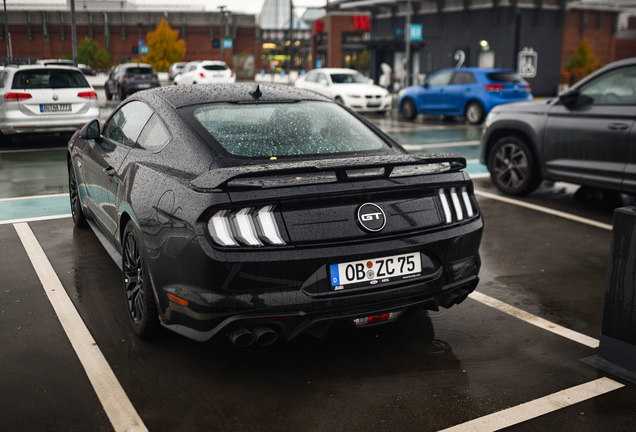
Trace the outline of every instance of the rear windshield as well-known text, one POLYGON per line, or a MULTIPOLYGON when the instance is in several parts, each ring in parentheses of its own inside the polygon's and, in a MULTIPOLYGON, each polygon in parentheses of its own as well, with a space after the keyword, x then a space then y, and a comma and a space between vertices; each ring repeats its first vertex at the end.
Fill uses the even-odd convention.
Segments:
POLYGON ((64 88, 83 88, 90 87, 83 74, 79 71, 74 70, 46 69, 33 69, 29 70, 19 71, 14 75, 12 88, 19 89, 64 88))
POLYGON ((203 69, 210 71, 222 71, 227 69, 228 68, 224 65, 205 65, 204 64, 203 69))
POLYGON ((331 74, 331 79, 334 84, 346 84, 353 83, 368 84, 368 78, 367 78, 361 74, 331 74))
POLYGON ((126 69, 126 73, 129 74, 150 74, 154 73, 152 68, 140 67, 132 67, 126 69))
POLYGON ((498 72, 492 73, 487 74, 487 78, 492 82, 511 83, 520 83, 525 82, 519 74, 511 72, 498 72))
POLYGON ((256 158, 375 151, 385 147, 385 143, 365 125, 353 116, 337 105, 330 103, 307 102, 287 104, 257 104, 241 105, 219 104, 201 107, 193 110, 193 116, 221 145, 229 153, 236 156, 256 158))

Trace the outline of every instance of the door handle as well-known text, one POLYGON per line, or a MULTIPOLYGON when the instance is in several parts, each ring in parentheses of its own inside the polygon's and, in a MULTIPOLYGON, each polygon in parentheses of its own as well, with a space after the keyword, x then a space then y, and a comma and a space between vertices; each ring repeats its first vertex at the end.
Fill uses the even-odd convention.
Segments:
POLYGON ((103 169, 103 170, 105 174, 111 177, 114 177, 116 174, 115 170, 113 167, 109 166, 103 169))
POLYGON ((622 123, 610 123, 607 127, 611 130, 626 130, 629 126, 628 124, 622 123))

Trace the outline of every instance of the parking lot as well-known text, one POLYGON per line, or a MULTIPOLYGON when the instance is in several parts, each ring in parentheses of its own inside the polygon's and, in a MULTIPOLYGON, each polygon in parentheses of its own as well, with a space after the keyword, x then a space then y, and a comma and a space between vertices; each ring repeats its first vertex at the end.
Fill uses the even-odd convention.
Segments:
POLYGON ((636 386, 580 361, 597 352, 601 328, 614 208, 631 203, 630 198, 562 183, 545 184, 531 196, 521 199, 502 196, 492 185, 484 167, 477 161, 481 128, 431 117, 405 123, 394 114, 368 117, 411 152, 452 152, 466 157, 486 226, 481 247, 482 267, 477 291, 460 305, 437 312, 420 311, 412 320, 358 331, 333 327, 323 340, 305 334, 292 342, 238 349, 223 338, 200 344, 166 331, 159 341, 149 342, 136 338, 130 329, 123 299, 120 271, 91 230, 77 229, 69 216, 64 136, 17 139, 11 148, 0 148, 0 334, 1 430, 109 431, 113 430, 188 431, 326 431, 339 430, 470 431, 491 430, 632 431, 636 420, 636 386))

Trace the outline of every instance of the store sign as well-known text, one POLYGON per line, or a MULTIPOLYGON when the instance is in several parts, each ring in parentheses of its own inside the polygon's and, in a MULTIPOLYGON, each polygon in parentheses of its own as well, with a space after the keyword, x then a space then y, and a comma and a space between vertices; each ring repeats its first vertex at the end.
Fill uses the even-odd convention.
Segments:
POLYGON ((229 38, 225 38, 227 39, 223 39, 223 48, 226 49, 232 49, 233 47, 233 40, 229 38))
POLYGON ((357 31, 371 31, 371 27, 370 18, 367 14, 362 16, 353 16, 354 28, 357 31))
POLYGON ((144 45, 145 46, 141 46, 141 54, 145 55, 148 54, 149 50, 149 47, 144 45))
POLYGON ((531 48, 524 47, 523 50, 518 53, 518 62, 517 71, 521 77, 526 78, 533 78, 537 75, 537 71, 538 53, 531 48))
POLYGON ((410 24, 410 28, 409 35, 411 41, 416 41, 414 42, 422 41, 423 37, 423 25, 421 24, 410 24))

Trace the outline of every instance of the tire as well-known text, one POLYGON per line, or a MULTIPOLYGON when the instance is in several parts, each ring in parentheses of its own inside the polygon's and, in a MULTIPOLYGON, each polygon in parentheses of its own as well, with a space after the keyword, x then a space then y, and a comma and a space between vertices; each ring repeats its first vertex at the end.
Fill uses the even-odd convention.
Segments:
POLYGON ((125 100, 126 96, 126 95, 122 88, 119 88, 118 91, 119 100, 121 101, 125 100))
POLYGON ((77 181, 71 160, 68 163, 69 187, 69 192, 70 202, 72 214, 72 218, 74 223, 77 227, 84 228, 88 226, 86 218, 84 214, 81 206, 81 202, 79 194, 79 190, 77 181))
POLYGON ((404 99, 401 106, 401 112, 405 119, 410 120, 414 120, 417 116, 418 115, 416 107, 414 101, 411 99, 404 99))
POLYGON ((525 195, 529 194, 538 188, 542 180, 540 176, 532 153, 524 141, 515 136, 508 136, 499 140, 492 149, 488 157, 488 167, 493 184, 501 191, 507 194, 516 195, 525 195))
POLYGON ((136 335, 145 339, 155 339, 161 331, 158 310, 156 304, 143 248, 142 236, 133 221, 129 221, 124 231, 122 253, 122 278, 127 311, 131 327, 136 335))
POLYGON ((108 85, 107 87, 106 85, 105 90, 106 99, 110 101, 111 99, 112 101, 113 95, 109 92, 108 87, 108 85))
POLYGON ((336 96, 335 99, 335 101, 342 104, 344 103, 341 97, 340 96, 336 96))
POLYGON ((465 109, 465 115, 468 122, 473 125, 480 124, 484 121, 485 115, 485 111, 483 107, 480 102, 475 101, 471 101, 473 102, 469 102, 465 109))

